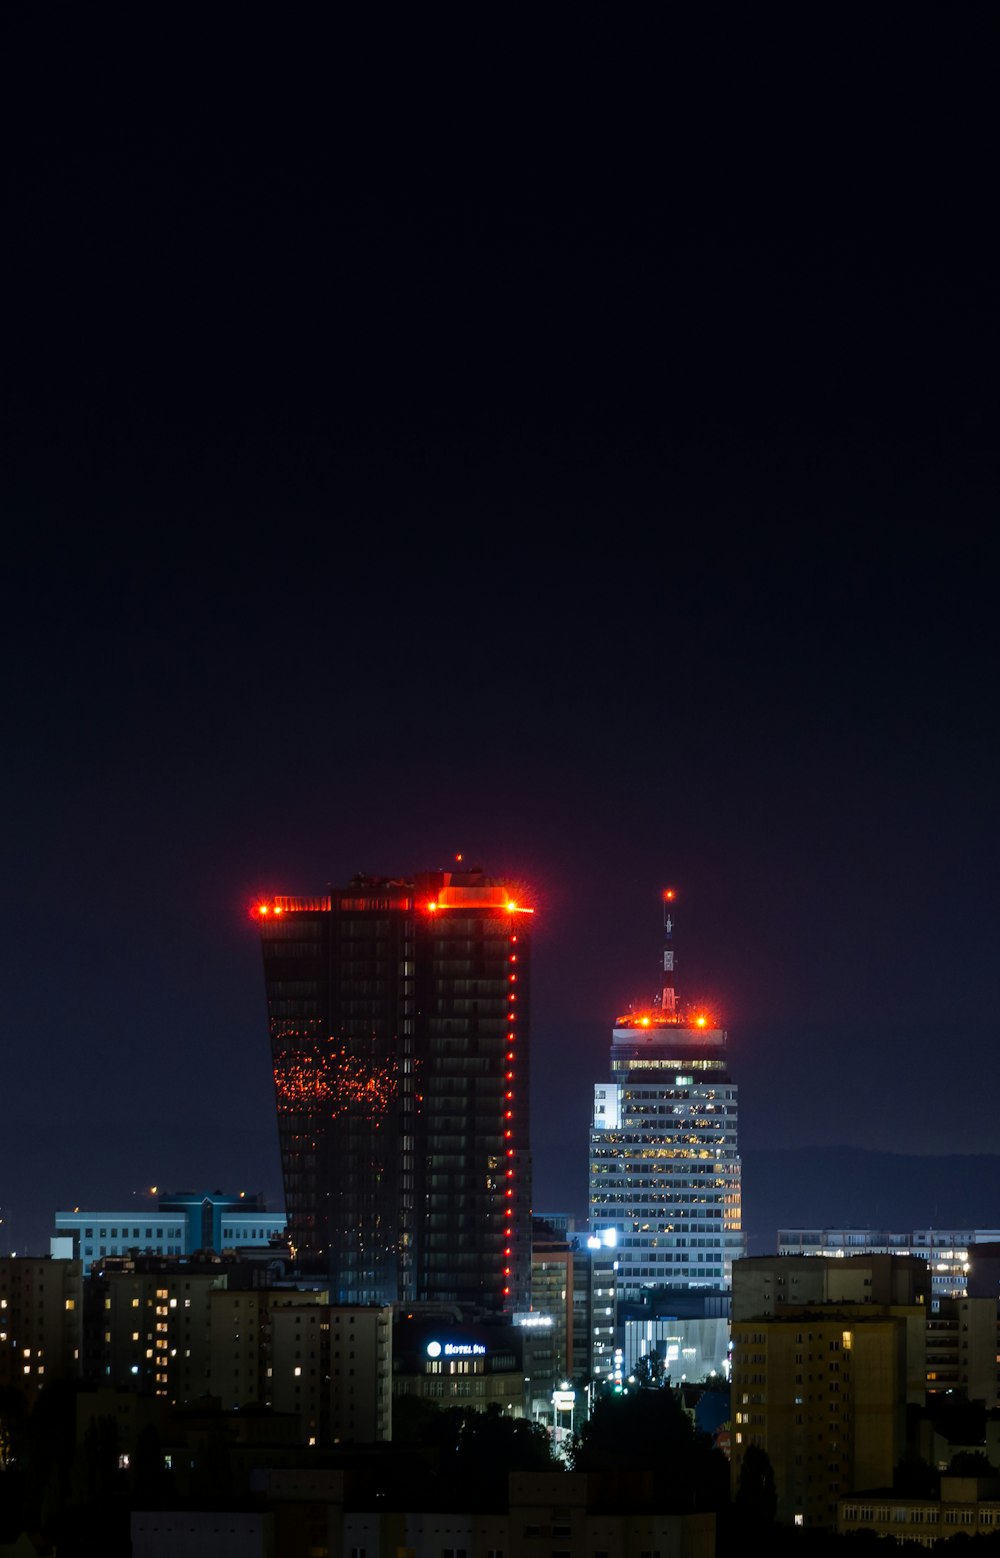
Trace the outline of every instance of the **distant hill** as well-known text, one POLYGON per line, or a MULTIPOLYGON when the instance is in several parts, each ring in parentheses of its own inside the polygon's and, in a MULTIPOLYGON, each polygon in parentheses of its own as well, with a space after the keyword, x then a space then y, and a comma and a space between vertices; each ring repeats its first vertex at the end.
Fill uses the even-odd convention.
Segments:
POLYGON ((853 1226, 903 1231, 919 1228, 1000 1228, 1000 1155, 905 1156, 848 1148, 751 1150, 743 1153, 743 1214, 750 1255, 774 1252, 778 1227, 812 1226, 835 1227, 853 1226))

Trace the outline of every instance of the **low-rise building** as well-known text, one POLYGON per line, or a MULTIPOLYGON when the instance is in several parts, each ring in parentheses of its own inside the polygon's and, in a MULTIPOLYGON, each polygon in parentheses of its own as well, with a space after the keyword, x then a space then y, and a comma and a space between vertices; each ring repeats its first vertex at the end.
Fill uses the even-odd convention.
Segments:
POLYGON ((139 1198, 131 1210, 111 1211, 66 1210, 55 1212, 55 1238, 72 1238, 74 1257, 82 1261, 85 1276, 100 1260, 135 1254, 158 1256, 190 1256, 198 1252, 222 1252, 266 1249, 284 1236, 286 1221, 284 1214, 268 1212, 263 1196, 217 1192, 179 1192, 159 1195, 154 1204, 144 1206, 139 1198))
POLYGON ((413 1395, 446 1407, 459 1407, 483 1410, 493 1404, 512 1417, 530 1416, 531 1393, 531 1330, 512 1324, 476 1322, 465 1319, 459 1310, 417 1306, 400 1314, 395 1323, 393 1347, 393 1395, 413 1395))
POLYGON ((172 1558, 182 1545, 185 1552, 249 1554, 256 1558, 306 1558, 320 1550, 347 1555, 405 1553, 410 1558, 441 1558, 441 1554, 469 1554, 471 1558, 549 1558, 553 1554, 657 1555, 661 1558, 715 1558, 715 1515, 661 1511, 655 1501, 610 1496, 600 1478, 566 1472, 511 1474, 507 1500, 494 1509, 472 1511, 459 1499, 450 1507, 436 1498, 423 1507, 385 1496, 367 1507, 351 1490, 342 1472, 336 1471, 261 1471, 256 1481, 261 1507, 252 1514, 195 1510, 135 1512, 132 1517, 133 1552, 145 1558, 172 1558))
POLYGON ((1000 1530, 1000 1480, 947 1476, 941 1477, 941 1492, 938 1498, 917 1498, 880 1490, 842 1497, 837 1507, 837 1530, 840 1535, 863 1529, 873 1530, 878 1536, 891 1537, 898 1542, 911 1541, 930 1547, 940 1540, 959 1535, 993 1534, 1000 1530))

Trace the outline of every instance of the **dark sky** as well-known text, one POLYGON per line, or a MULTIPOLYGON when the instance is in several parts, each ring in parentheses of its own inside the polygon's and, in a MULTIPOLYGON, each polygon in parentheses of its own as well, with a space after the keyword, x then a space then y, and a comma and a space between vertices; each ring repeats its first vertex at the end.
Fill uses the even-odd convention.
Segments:
POLYGON ((444 866, 456 851, 530 884, 536 903, 533 1113, 538 1207, 584 1209, 587 1124, 615 1013, 655 989, 660 887, 677 885, 679 989, 711 1003, 729 1029, 745 1150, 812 1144, 935 1153, 996 1150, 996 470, 998 337, 992 29, 938 12, 806 23, 796 35, 707 24, 668 36, 392 37, 253 30, 241 14, 112 21, 12 8, 8 22, 3 387, 4 1058, 0 1248, 43 1248, 55 1206, 126 1204, 146 1186, 280 1190, 259 953, 246 908, 257 891, 309 893, 353 874, 444 866))

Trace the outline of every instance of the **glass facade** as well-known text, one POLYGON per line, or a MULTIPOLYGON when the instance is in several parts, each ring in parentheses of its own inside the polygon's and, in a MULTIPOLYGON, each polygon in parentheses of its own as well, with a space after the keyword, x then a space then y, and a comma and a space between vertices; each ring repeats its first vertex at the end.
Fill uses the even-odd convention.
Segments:
POLYGON ((530 912, 512 900, 508 889, 474 872, 432 873, 408 879, 358 878, 322 899, 279 898, 259 906, 282 1160, 291 1241, 299 1258, 323 1264, 338 1303, 453 1300, 496 1312, 525 1307, 530 1268, 530 1168, 528 1126, 527 1020, 530 958, 530 912))
POLYGON ((619 1296, 636 1296, 649 1287, 714 1288, 731 1286, 732 1262, 744 1254, 741 1212, 741 1174, 737 1133, 737 1088, 729 1074, 724 1031, 650 1016, 621 1019, 613 1038, 610 1084, 597 1084, 590 1152, 590 1216, 595 1231, 618 1229, 619 1296))

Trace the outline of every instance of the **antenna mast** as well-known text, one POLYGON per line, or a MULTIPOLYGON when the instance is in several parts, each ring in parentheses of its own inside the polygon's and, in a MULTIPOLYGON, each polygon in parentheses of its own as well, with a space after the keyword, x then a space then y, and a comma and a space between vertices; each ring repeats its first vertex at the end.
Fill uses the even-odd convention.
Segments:
POLYGON ((675 890, 667 887, 663 892, 664 922, 663 975, 661 1010, 664 1016, 673 1018, 676 1012, 676 993, 674 985, 675 956, 673 943, 675 890))

